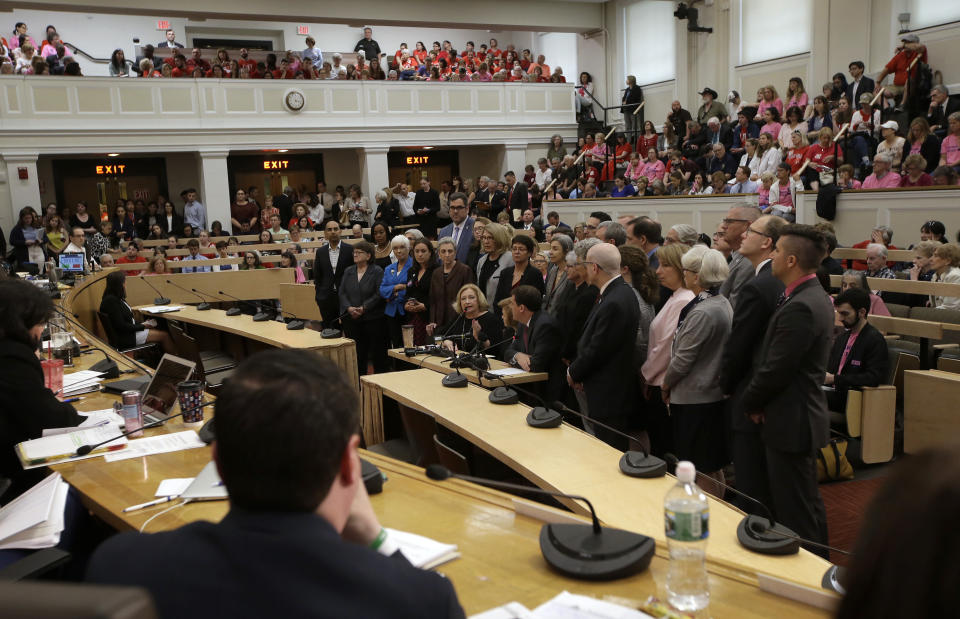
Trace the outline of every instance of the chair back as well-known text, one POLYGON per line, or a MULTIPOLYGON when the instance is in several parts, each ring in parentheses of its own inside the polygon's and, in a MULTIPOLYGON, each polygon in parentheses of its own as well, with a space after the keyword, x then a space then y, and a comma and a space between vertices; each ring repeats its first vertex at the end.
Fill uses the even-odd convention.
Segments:
POLYGON ((151 596, 146 589, 135 587, 101 586, 87 583, 77 584, 62 582, 24 581, 0 583, 0 606, 5 617, 59 619, 154 619, 158 616, 151 596))
POLYGON ((118 346, 118 340, 110 318, 105 312, 97 311, 97 316, 104 333, 110 346, 118 350, 120 350, 118 346))
POLYGON ((471 473, 468 460, 465 456, 454 449, 444 444, 435 433, 433 436, 433 441, 439 456, 440 462, 443 466, 455 473, 463 475, 470 475, 471 473))
POLYGON ((435 419, 431 416, 412 409, 407 406, 400 404, 399 408, 404 429, 414 451, 416 458, 414 464, 421 467, 439 463, 440 459, 433 441, 433 437, 437 432, 437 425, 435 419))

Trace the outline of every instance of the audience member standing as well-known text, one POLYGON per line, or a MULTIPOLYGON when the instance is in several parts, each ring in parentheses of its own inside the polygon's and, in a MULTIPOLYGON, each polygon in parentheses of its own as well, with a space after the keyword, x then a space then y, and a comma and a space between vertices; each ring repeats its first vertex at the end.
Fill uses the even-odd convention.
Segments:
POLYGON ((424 176, 420 181, 420 190, 417 191, 414 198, 412 207, 416 216, 415 220, 422 233, 428 238, 432 239, 436 238, 437 233, 436 222, 436 216, 440 209, 440 200, 438 192, 431 188, 430 179, 424 176))
POLYGON ((743 235, 749 225, 757 220, 761 214, 757 207, 747 203, 731 207, 724 219, 722 229, 725 241, 732 251, 729 266, 729 275, 720 288, 720 293, 729 300, 735 309, 737 303, 737 297, 741 288, 753 277, 754 269, 750 262, 739 253, 743 235))
POLYGON ((478 260, 476 271, 477 282, 486 297, 492 300, 496 295, 500 279, 504 270, 513 266, 513 259, 510 250, 513 237, 513 229, 500 224, 490 223, 485 226, 480 238, 482 253, 478 260))
MULTIPOLYGON (((634 388, 636 375, 633 365, 633 339, 624 335, 635 333, 639 322, 639 309, 633 292, 620 275, 620 256, 616 247, 602 242, 588 251, 586 265, 587 280, 600 289, 600 295, 585 324, 579 340, 577 357, 568 368, 567 380, 571 387, 584 390, 588 404, 588 416, 622 430, 627 428, 629 413, 634 407, 634 388)), ((598 427, 592 428, 587 429, 606 442, 621 449, 627 449, 623 439, 598 427)))
POLYGON ((427 336, 446 335, 440 328, 449 325, 456 316, 453 306, 462 287, 475 282, 474 274, 467 266, 456 259, 456 249, 451 238, 445 237, 438 242, 437 252, 440 259, 440 264, 433 272, 430 284, 430 297, 429 306, 430 320, 426 327, 427 336))
POLYGON ((406 321, 405 307, 407 296, 407 285, 414 262, 410 254, 410 242, 404 235, 397 235, 391 240, 391 245, 396 261, 386 267, 380 286, 380 294, 385 300, 385 312, 387 319, 388 333, 391 347, 398 348, 403 346, 401 325, 406 321))
POLYGON ((324 225, 324 234, 327 244, 317 249, 314 260, 313 269, 316 290, 315 295, 316 301, 321 314, 324 328, 336 328, 335 320, 342 312, 340 311, 339 290, 345 269, 353 264, 353 254, 349 246, 345 248, 340 238, 340 225, 336 220, 330 219, 324 225))
POLYGON ((408 317, 408 323, 414 326, 414 345, 419 346, 427 344, 426 326, 429 322, 430 285, 432 280, 433 270, 437 267, 435 254, 432 243, 426 239, 421 239, 414 242, 412 252, 414 263, 409 272, 404 309, 408 317))
MULTIPOLYGON (((574 249, 566 255, 567 277, 570 284, 570 290, 561 301, 557 310, 557 317, 564 333, 568 334, 562 354, 563 361, 568 366, 577 356, 578 334, 582 333, 586 321, 599 296, 599 289, 587 282, 585 265, 587 252, 594 246, 601 243, 596 239, 587 239, 576 242, 574 249)), ((588 410, 585 394, 580 389, 571 392, 575 398, 580 412, 586 414, 588 410)))
POLYGON ((384 314, 384 300, 380 295, 379 290, 383 277, 383 270, 372 262, 374 251, 373 245, 365 240, 353 244, 353 262, 344 272, 338 293, 341 313, 348 315, 344 321, 346 335, 355 341, 359 374, 367 374, 368 362, 372 362, 376 373, 387 371, 387 345, 386 322, 384 314))
MULTIPOLYGON (((661 388, 663 400, 670 408, 676 454, 680 459, 692 461, 700 471, 722 483, 724 479, 722 468, 728 461, 727 454, 723 391, 720 380, 723 348, 730 333, 733 310, 728 300, 719 293, 720 284, 725 280, 729 270, 725 258, 719 251, 697 245, 681 256, 685 287, 697 296, 681 310, 678 327, 671 346, 671 357, 661 388)), ((704 488, 722 499, 724 493, 722 487, 707 483, 704 488)))
MULTIPOLYGON (((755 371, 744 393, 742 406, 753 422, 762 425, 761 435, 765 448, 766 467, 774 517, 801 537, 823 544, 828 543, 826 515, 817 480, 816 452, 827 443, 829 423, 825 397, 820 388, 823 383, 833 333, 834 315, 832 303, 816 279, 816 272, 827 250, 827 245, 822 233, 807 225, 787 225, 783 229, 772 258, 772 272, 785 286, 785 291, 769 324, 755 371)), ((813 552, 826 557, 826 551, 820 548, 809 548, 813 552)))
POLYGON ((184 215, 183 219, 184 223, 191 224, 195 230, 207 230, 207 221, 206 210, 203 204, 198 200, 197 191, 191 187, 185 191, 184 215))
POLYGON ((440 238, 448 237, 452 238, 457 250, 456 254, 457 260, 466 264, 473 239, 474 218, 469 216, 467 205, 467 196, 459 191, 449 194, 448 205, 451 222, 438 232, 440 238))
MULTIPOLYGON (((751 224, 743 234, 739 252, 753 267, 755 274, 741 289, 734 312, 731 333, 724 350, 722 382, 724 393, 729 396, 728 403, 732 430, 730 450, 736 473, 736 487, 745 493, 760 500, 765 505, 772 505, 767 481, 763 441, 759 438, 761 427, 750 420, 742 406, 742 394, 753 374, 770 318, 784 289, 783 283, 771 274, 771 256, 786 222, 778 217, 767 214, 751 224)), ((744 501, 740 508, 755 514, 757 507, 751 502, 744 501)))
POLYGON ((531 285, 538 289, 542 295, 544 288, 544 279, 539 270, 531 264, 531 259, 536 250, 537 246, 533 239, 529 236, 524 234, 518 234, 513 237, 511 245, 511 251, 513 266, 507 267, 501 273, 493 303, 499 316, 500 312, 498 305, 501 300, 509 298, 512 290, 521 285, 531 285))

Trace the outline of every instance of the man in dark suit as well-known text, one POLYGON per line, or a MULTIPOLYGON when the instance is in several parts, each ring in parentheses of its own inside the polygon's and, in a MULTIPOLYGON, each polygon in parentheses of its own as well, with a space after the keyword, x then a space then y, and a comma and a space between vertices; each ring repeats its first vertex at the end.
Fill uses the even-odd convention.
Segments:
POLYGON ((627 88, 623 90, 620 110, 624 120, 624 132, 628 137, 628 141, 632 143, 636 141, 638 129, 643 126, 644 118, 642 109, 637 111, 638 106, 643 102, 643 96, 642 89, 637 85, 635 76, 629 74, 626 79, 627 88))
MULTIPOLYGON (((600 295, 585 324, 578 343, 577 357, 568 368, 567 380, 571 387, 585 391, 589 417, 623 431, 627 428, 629 411, 633 410, 637 369, 634 363, 634 338, 624 334, 635 334, 639 324, 639 306, 631 288, 620 276, 620 253, 613 244, 601 243, 588 250, 586 264, 587 282, 599 288, 600 295)), ((627 449, 626 442, 620 437, 598 427, 587 430, 617 449, 627 449)))
POLYGON ((738 252, 749 225, 760 217, 761 212, 755 205, 745 202, 731 207, 722 222, 720 230, 724 237, 725 241, 732 251, 729 263, 729 275, 720 288, 720 293, 728 299, 735 310, 738 302, 737 298, 742 286, 755 275, 753 265, 738 252))
POLYGON ((430 178, 424 177, 420 181, 420 188, 415 195, 413 205, 413 209, 416 216, 416 222, 421 232, 427 237, 431 239, 436 239, 437 232, 436 221, 436 216, 440 209, 440 200, 438 192, 430 187, 430 178))
POLYGON ((511 306, 513 318, 517 321, 516 335, 504 352, 504 360, 528 372, 545 372, 549 374, 546 384, 538 387, 540 394, 549 401, 560 398, 563 392, 564 366, 561 358, 564 345, 564 335, 558 322, 547 311, 541 311, 542 303, 542 294, 534 286, 520 285, 511 293, 511 306))
POLYGON ((288 186, 285 186, 282 193, 274 199, 274 207, 278 209, 280 217, 281 226, 285 226, 289 222, 293 215, 293 207, 294 203, 292 196, 294 192, 292 187, 288 186))
POLYGON ((873 95, 875 88, 875 83, 873 79, 864 75, 865 66, 862 61, 857 60, 850 63, 848 67, 852 79, 848 85, 845 93, 848 100, 853 106, 858 101, 858 97, 865 93, 873 95))
POLYGON ((515 173, 509 170, 504 176, 506 184, 506 205, 510 218, 511 226, 514 221, 514 209, 521 213, 528 208, 528 188, 525 182, 518 182, 515 173))
POLYGON ((838 295, 834 303, 840 319, 847 332, 835 339, 828 363, 824 383, 835 390, 826 392, 829 409, 840 414, 845 412, 848 391, 852 388, 863 387, 875 387, 887 381, 889 369, 888 350, 884 336, 866 320, 871 302, 869 294, 865 290, 850 288, 838 295))
MULTIPOLYGON (((165 32, 165 41, 161 42, 157 46, 157 48, 182 48, 185 46, 176 41, 176 35, 174 29, 167 29, 165 32)), ((160 65, 158 63, 154 66, 159 70, 160 65)))
MULTIPOLYGON (((731 453, 734 464, 738 489, 768 505, 772 504, 765 472, 764 446, 760 438, 760 427, 747 417, 741 403, 743 393, 753 373, 755 360, 763 342, 769 320, 775 311, 777 302, 784 289, 783 283, 772 275, 770 257, 786 222, 779 217, 766 215, 751 223, 744 233, 740 251, 742 256, 750 262, 755 274, 742 288, 734 312, 731 334, 725 346, 721 379, 724 393, 730 396, 728 401, 732 430, 731 453)), ((744 501, 739 507, 755 514, 757 509, 753 503, 744 501)))
MULTIPOLYGON (((833 305, 816 278, 816 271, 826 252, 826 243, 822 234, 810 225, 789 224, 783 228, 772 258, 772 272, 786 287, 769 324, 755 370, 743 394, 742 407, 752 421, 760 425, 773 511, 775 518, 804 538, 823 544, 828 543, 826 516, 817 481, 816 452, 828 442, 829 421, 825 395, 820 388, 823 383, 831 344, 834 320, 833 305)), ((809 551, 827 557, 826 550, 810 546, 809 551)))
POLYGON ((960 110, 960 101, 950 97, 948 89, 944 86, 939 84, 933 87, 930 94, 931 103, 927 112, 926 118, 932 130, 938 137, 942 138, 946 135, 948 123, 948 117, 953 113, 960 110))
POLYGON ((317 249, 315 256, 313 270, 315 282, 315 297, 322 319, 324 328, 336 328, 335 319, 340 315, 338 294, 343 274, 346 268, 354 264, 352 248, 341 242, 339 223, 333 218, 324 223, 324 234, 327 244, 317 249))
POLYGON ((150 591, 161 617, 227 616, 232 617, 465 617, 450 582, 438 574, 413 568, 397 551, 397 545, 378 521, 364 487, 358 453, 359 402, 355 389, 336 365, 308 351, 287 349, 261 352, 242 362, 216 401, 217 437, 213 458, 230 498, 230 511, 219 524, 200 520, 172 531, 146 535, 130 532, 117 535, 100 546, 90 561, 87 577, 91 582, 145 587, 150 591))
POLYGON ((474 218, 468 215, 468 209, 466 204, 467 196, 460 192, 450 194, 448 201, 451 223, 439 231, 439 238, 452 237, 456 248, 456 257, 458 261, 467 264, 467 259, 473 239, 474 218))
POLYGON ((520 221, 514 223, 513 227, 517 230, 532 232, 534 238, 538 243, 544 241, 543 227, 537 223, 533 210, 528 208, 522 212, 520 221))

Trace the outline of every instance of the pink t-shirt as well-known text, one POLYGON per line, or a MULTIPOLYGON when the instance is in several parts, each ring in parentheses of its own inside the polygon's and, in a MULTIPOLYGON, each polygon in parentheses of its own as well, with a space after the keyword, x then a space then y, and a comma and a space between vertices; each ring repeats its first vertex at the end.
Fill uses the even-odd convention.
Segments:
POLYGON ((901 179, 900 175, 894 172, 888 172, 882 179, 878 179, 876 174, 872 174, 865 179, 862 183, 862 189, 892 188, 899 187, 901 179))
POLYGON ((951 134, 943 139, 941 146, 941 154, 944 158, 947 165, 954 166, 960 163, 960 140, 955 134, 951 134))
POLYGON ((644 162, 640 169, 640 176, 646 176, 650 182, 657 179, 662 180, 665 171, 665 167, 662 161, 657 160, 652 163, 648 162, 644 162))
POLYGON ((795 96, 791 97, 788 102, 786 106, 787 110, 788 109, 795 106, 800 107, 802 111, 808 104, 808 96, 806 92, 801 93, 799 97, 795 96))
POLYGON ((671 359, 671 351, 673 339, 677 328, 680 312, 695 296, 691 290, 684 288, 677 288, 650 324, 647 359, 642 366, 641 371, 648 384, 655 386, 661 386, 671 359))

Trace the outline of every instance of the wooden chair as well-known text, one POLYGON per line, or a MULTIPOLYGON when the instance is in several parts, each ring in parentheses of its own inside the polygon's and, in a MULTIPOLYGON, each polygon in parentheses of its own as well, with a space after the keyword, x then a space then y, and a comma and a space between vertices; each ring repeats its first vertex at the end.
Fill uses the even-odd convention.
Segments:
POLYGON ((860 440, 860 458, 866 465, 891 461, 894 454, 894 441, 896 425, 896 411, 897 389, 892 385, 881 385, 877 387, 865 387, 858 390, 848 390, 845 418, 848 437, 860 440))
POLYGON ((410 408, 402 404, 398 404, 405 436, 406 438, 391 439, 379 444, 367 446, 370 451, 381 454, 419 466, 424 467, 441 462, 437 448, 434 443, 434 437, 437 432, 437 424, 433 417, 410 408))
POLYGON ((466 457, 451 447, 444 444, 435 433, 433 436, 433 442, 438 453, 440 464, 455 473, 465 475, 471 475, 469 463, 466 457))
POLYGON ((206 382, 206 390, 213 395, 216 396, 223 385, 224 381, 230 377, 233 373, 236 363, 228 367, 221 367, 213 371, 207 368, 201 357, 196 340, 184 332, 181 327, 171 320, 168 324, 171 336, 179 353, 186 358, 196 363, 194 379, 206 382))
POLYGON ((110 346, 121 353, 129 357, 139 360, 144 359, 148 359, 152 361, 151 365, 155 367, 159 358, 161 350, 157 343, 148 343, 143 345, 125 349, 121 349, 118 345, 119 339, 108 315, 103 312, 97 311, 96 313, 102 330, 105 335, 110 346))

